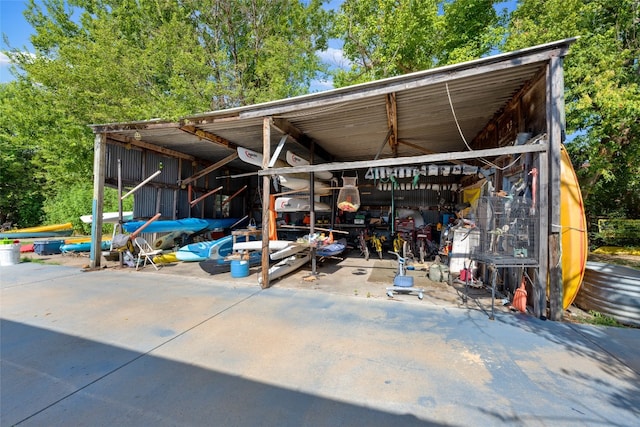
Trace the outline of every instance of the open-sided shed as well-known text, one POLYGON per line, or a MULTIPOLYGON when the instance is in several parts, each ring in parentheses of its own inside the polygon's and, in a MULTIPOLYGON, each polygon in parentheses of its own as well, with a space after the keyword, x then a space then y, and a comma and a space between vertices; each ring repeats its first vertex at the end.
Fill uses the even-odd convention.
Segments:
MULTIPOLYGON (((562 272, 560 266, 560 167, 561 145, 564 139, 563 60, 574 38, 555 42, 472 61, 333 90, 259 104, 187 116, 176 122, 156 120, 112 124, 92 125, 95 134, 94 197, 93 218, 102 218, 102 195, 105 184, 115 186, 118 181, 118 162, 122 163, 120 182, 126 186, 135 186, 161 166, 163 172, 151 181, 136 197, 136 216, 150 217, 157 212, 168 218, 192 216, 193 191, 204 195, 220 186, 219 178, 226 178, 228 195, 248 184, 257 167, 238 159, 238 147, 262 153, 263 168, 256 173, 262 177, 261 188, 262 207, 269 203, 271 177, 284 174, 334 172, 434 165, 473 165, 494 177, 492 184, 499 191, 507 182, 510 162, 527 159, 520 172, 535 168, 537 176, 535 227, 535 267, 533 303, 536 315, 545 315, 548 281, 551 318, 560 319, 562 310, 562 272), (291 167, 270 166, 271 158, 283 153, 283 147, 311 161, 311 165, 291 167), (526 133, 530 138, 518 138, 526 133)), ((98 219, 94 224, 91 266, 100 266, 99 231, 102 225, 98 219)), ((206 216, 216 212, 215 202, 205 200, 197 214, 206 216)), ((464 178, 464 185, 472 186, 485 177, 481 172, 464 178)), ((264 231, 269 224, 268 210, 264 208, 262 215, 264 231)), ((231 208, 245 215, 248 202, 231 208)), ((263 232, 263 248, 268 248, 268 232, 263 232)), ((450 178, 439 176, 440 185, 452 182, 450 178)), ((269 265, 266 249, 263 253, 263 266, 269 265)), ((264 268, 263 286, 269 286, 264 268)))

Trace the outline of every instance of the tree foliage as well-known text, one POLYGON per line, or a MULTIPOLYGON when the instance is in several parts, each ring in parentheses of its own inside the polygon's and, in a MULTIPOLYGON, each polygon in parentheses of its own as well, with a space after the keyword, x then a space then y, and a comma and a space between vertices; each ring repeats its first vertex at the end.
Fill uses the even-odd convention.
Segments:
MULTIPOLYGON (((87 124, 118 122, 156 118, 173 119, 197 112, 232 107, 300 94, 308 91, 310 81, 322 68, 315 52, 326 47, 326 27, 330 14, 322 9, 320 0, 302 3, 294 0, 103 0, 30 0, 25 15, 34 31, 30 38, 35 52, 13 47, 7 54, 14 62, 17 81, 6 85, 0 93, 3 110, 10 112, 2 117, 2 143, 12 147, 2 153, 3 174, 0 216, 22 211, 28 218, 18 218, 22 226, 37 223, 45 211, 49 221, 64 219, 59 215, 70 190, 78 192, 77 201, 92 187, 93 136, 87 124), (19 170, 36 184, 30 187, 35 193, 28 198, 34 205, 27 215, 20 177, 19 170)), ((92 207, 88 202, 84 214, 92 207)))
POLYGON ((578 172, 589 216, 594 219, 599 216, 611 216, 640 218, 640 83, 640 9, 640 4, 635 0, 550 0, 543 2, 532 0, 522 0, 513 15, 505 48, 511 50, 569 37, 580 36, 565 60, 565 72, 567 131, 578 135, 568 146, 578 172))
POLYGON ((497 13, 493 6, 496 1, 486 0, 345 0, 335 20, 333 34, 344 41, 344 54, 352 63, 350 70, 337 70, 334 82, 336 86, 358 83, 478 58, 490 52, 500 42, 503 31, 503 15, 497 13))

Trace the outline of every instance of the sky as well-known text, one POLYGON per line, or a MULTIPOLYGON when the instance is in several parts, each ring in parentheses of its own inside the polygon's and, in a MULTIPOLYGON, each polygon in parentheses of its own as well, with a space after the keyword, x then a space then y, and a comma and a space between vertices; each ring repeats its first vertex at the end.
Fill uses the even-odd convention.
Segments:
MULTIPOLYGON (((27 0, 0 0, 0 32, 3 36, 0 42, 0 50, 8 50, 8 46, 5 44, 4 36, 7 37, 12 48, 25 48, 29 51, 32 51, 32 47, 29 41, 29 37, 33 30, 24 18, 23 13, 27 0)), ((329 49, 319 54, 322 59, 331 66, 345 66, 349 62, 342 56, 341 44, 338 40, 332 40, 329 45, 329 49)), ((4 54, 0 52, 0 83, 5 83, 14 79, 9 70, 9 63, 8 59, 4 54)), ((314 92, 333 88, 331 81, 313 81, 311 91, 314 92)), ((325 7, 336 10, 338 9, 343 0, 330 0, 325 7)), ((517 0, 510 0, 496 6, 500 8, 505 6, 512 11, 517 0)))

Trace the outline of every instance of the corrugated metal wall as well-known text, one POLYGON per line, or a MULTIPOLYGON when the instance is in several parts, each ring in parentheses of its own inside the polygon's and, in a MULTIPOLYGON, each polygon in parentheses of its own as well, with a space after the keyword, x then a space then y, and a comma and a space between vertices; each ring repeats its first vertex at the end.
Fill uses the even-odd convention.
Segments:
POLYGON ((188 203, 189 191, 187 187, 181 188, 177 183, 193 175, 204 168, 199 165, 195 167, 190 161, 168 157, 155 152, 127 148, 119 144, 107 144, 105 172, 105 180, 108 185, 116 187, 118 179, 118 161, 120 159, 123 188, 125 194, 131 189, 160 169, 161 173, 129 197, 134 197, 134 218, 149 218, 160 212, 163 219, 186 218, 190 217, 201 218, 218 218, 223 216, 216 199, 225 196, 230 196, 245 185, 250 186, 229 203, 229 216, 239 218, 248 214, 251 207, 251 195, 255 193, 257 180, 250 177, 216 179, 226 172, 219 170, 201 177, 191 184, 191 201, 221 186, 223 189, 192 206, 188 203))
POLYGON ((623 324, 640 327, 640 271, 626 267, 602 263, 588 262, 582 285, 574 302, 576 306, 586 311, 592 310, 611 317, 623 324))

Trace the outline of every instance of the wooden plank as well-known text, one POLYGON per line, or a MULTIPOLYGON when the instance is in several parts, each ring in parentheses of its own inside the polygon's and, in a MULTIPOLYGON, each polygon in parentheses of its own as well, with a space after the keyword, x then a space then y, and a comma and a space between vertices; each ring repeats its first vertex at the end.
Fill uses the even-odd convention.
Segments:
POLYGON ((197 173, 179 182, 179 185, 186 185, 190 183, 195 181, 201 177, 210 173, 216 170, 230 162, 238 158, 238 154, 236 150, 232 154, 208 167, 197 173))
POLYGON ((549 185, 548 154, 544 152, 539 154, 538 159, 538 199, 539 221, 539 234, 538 239, 539 245, 538 252, 539 270, 537 276, 537 286, 534 292, 534 315, 539 318, 546 316, 547 289, 549 269, 549 243, 548 239, 549 231, 549 185))
POLYGON ((197 136, 197 137, 213 143, 220 146, 231 149, 236 151, 237 145, 219 136, 209 132, 203 130, 196 127, 192 125, 185 125, 178 128, 187 133, 197 136))
POLYGON ((297 127, 287 120, 282 118, 273 118, 272 123, 272 127, 279 131, 281 133, 287 135, 296 143, 307 150, 312 154, 313 160, 320 158, 324 160, 329 160, 335 157, 329 153, 317 144, 315 144, 313 140, 297 128, 297 127))
MULTIPOLYGON (((264 289, 270 287, 269 276, 269 240, 270 232, 269 228, 270 210, 270 176, 263 176, 262 184, 263 188, 262 213, 262 243, 261 266, 261 287, 264 289)), ((271 130, 273 123, 272 117, 264 117, 263 122, 263 169, 267 169, 270 160, 271 146, 270 148, 271 130)))
POLYGON ((124 136, 113 134, 109 134, 107 137, 107 142, 124 146, 127 148, 134 146, 142 149, 151 151, 179 159, 188 160, 194 162, 200 160, 192 156, 173 150, 158 146, 154 144, 148 143, 124 136))
POLYGON ((265 176, 298 173, 305 173, 325 171, 337 171, 359 169, 366 169, 370 167, 378 167, 412 165, 425 163, 450 162, 457 160, 496 157, 510 154, 533 153, 546 151, 548 144, 541 142, 540 143, 490 149, 459 152, 454 152, 430 154, 421 156, 414 156, 350 162, 339 162, 281 168, 275 168, 258 171, 258 175, 265 176))
POLYGON ((385 96, 385 101, 387 117, 387 122, 390 133, 388 140, 392 153, 393 157, 397 157, 398 145, 398 133, 397 114, 397 110, 396 93, 390 93, 385 96))
POLYGON ((548 65, 547 84, 547 120, 549 144, 549 180, 550 184, 549 191, 551 203, 549 213, 550 230, 549 243, 549 258, 550 319, 558 321, 562 320, 563 312, 563 289, 560 240, 560 192, 561 180, 560 176, 561 170, 561 145, 563 141, 564 93, 564 85, 562 71, 562 58, 552 57, 548 65))

